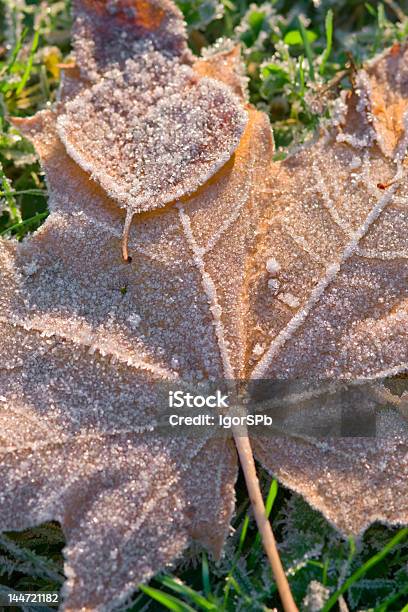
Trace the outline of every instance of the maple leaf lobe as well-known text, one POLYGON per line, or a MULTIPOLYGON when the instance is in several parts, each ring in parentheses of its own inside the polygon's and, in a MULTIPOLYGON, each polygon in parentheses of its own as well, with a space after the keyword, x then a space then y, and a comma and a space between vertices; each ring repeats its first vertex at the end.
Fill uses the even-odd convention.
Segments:
POLYGON ((402 144, 401 153, 405 152, 404 143, 406 136, 408 117, 408 44, 396 44, 382 56, 369 64, 359 79, 359 85, 366 90, 368 101, 368 109, 371 114, 372 122, 376 135, 377 140, 384 154, 392 159, 397 155, 402 144))
MULTIPOLYGON (((78 31, 73 40, 79 69, 86 77, 89 65, 95 66, 92 76, 93 85, 86 86, 73 99, 66 99, 65 107, 58 120, 59 134, 69 153, 121 206, 137 212, 158 208, 192 193, 214 175, 231 156, 237 147, 247 122, 247 113, 230 89, 219 80, 200 76, 200 70, 195 71, 192 57, 186 51, 184 24, 180 12, 169 2, 131 2, 116 2, 77 3, 74 7, 78 31), (107 52, 105 28, 116 33, 107 52), (174 45, 170 39, 177 36, 178 45, 174 45), (109 61, 105 61, 104 53, 108 53, 109 61)), ((223 73, 233 73, 228 65, 223 73)))
POLYGON ((72 34, 76 60, 84 77, 92 81, 114 64, 122 64, 137 53, 137 41, 148 40, 156 50, 162 50, 169 56, 184 58, 188 60, 190 56, 187 45, 187 36, 184 21, 181 13, 174 3, 168 0, 74 0, 73 4, 74 22, 72 34))
POLYGON ((253 438, 254 451, 260 462, 284 483, 302 495, 345 533, 359 534, 375 520, 397 525, 408 523, 406 488, 408 473, 407 423, 401 406, 387 419, 384 396, 372 396, 374 383, 331 391, 324 387, 340 381, 367 381, 406 371, 408 361, 408 181, 403 160, 407 143, 403 119, 407 103, 406 70, 406 47, 402 46, 382 55, 360 72, 357 89, 341 99, 341 116, 313 142, 273 166, 270 196, 274 204, 261 219, 258 242, 251 265, 252 287, 250 294, 251 337, 248 351, 255 366, 251 374, 252 378, 292 381, 292 393, 281 401, 287 412, 283 432, 293 431, 293 438, 253 438), (376 418, 377 438, 342 438, 341 428, 327 431, 328 424, 341 424, 343 409, 357 410, 366 405, 369 418, 376 418), (372 109, 376 100, 388 100, 390 96, 398 102, 392 107, 392 138, 386 134, 390 127, 380 115, 373 119, 372 109), (301 425, 315 421, 317 439, 308 439, 301 425), (296 301, 282 299, 282 292, 295 296, 296 301), (389 185, 385 191, 377 189, 380 182, 389 185), (270 257, 280 264, 269 269, 270 257), (319 425, 326 434, 319 440, 319 425))

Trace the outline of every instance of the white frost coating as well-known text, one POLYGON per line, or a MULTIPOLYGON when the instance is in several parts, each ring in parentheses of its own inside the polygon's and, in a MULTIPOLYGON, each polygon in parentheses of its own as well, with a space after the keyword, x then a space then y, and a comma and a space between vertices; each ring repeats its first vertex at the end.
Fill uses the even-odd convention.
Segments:
MULTIPOLYGON (((177 481, 180 476, 176 475, 171 478, 164 484, 160 493, 161 498, 165 499, 166 493, 177 481)), ((147 514, 151 513, 157 503, 157 499, 153 498, 144 502, 144 511, 147 514)), ((145 520, 145 516, 141 515, 132 523, 132 530, 138 530, 145 520)), ((204 438, 201 444, 197 444, 197 446, 193 451, 191 455, 190 460, 197 456, 203 446, 207 440, 204 438)), ((152 475, 154 478, 154 471, 152 475)))
POLYGON ((334 101, 332 112, 331 126, 337 127, 345 124, 348 109, 348 105, 346 101, 346 96, 348 92, 344 90, 340 92, 340 96, 334 101))
POLYGON ((334 203, 330 197, 328 193, 327 188, 324 181, 319 168, 316 163, 313 163, 313 172, 316 182, 316 188, 318 193, 322 196, 325 209, 327 210, 331 217, 333 222, 345 233, 349 235, 353 232, 349 224, 339 215, 334 203))
POLYGON ((289 292, 281 293, 278 297, 279 300, 287 305, 291 308, 295 309, 295 308, 299 307, 300 303, 300 300, 295 296, 289 292))
POLYGON ((340 268, 340 265, 333 265, 327 272, 326 276, 320 280, 313 292, 312 292, 308 301, 303 308, 292 318, 288 324, 276 337, 271 344, 263 359, 257 365, 254 369, 251 375, 251 379, 261 379, 266 372, 278 350, 291 338, 294 333, 300 326, 306 318, 314 306, 319 300, 324 291, 329 284, 336 276, 340 268))
POLYGON ((221 356, 225 377, 230 380, 234 380, 234 372, 230 360, 224 335, 224 331, 221 320, 222 309, 217 300, 217 294, 214 282, 206 271, 201 252, 196 243, 192 230, 189 216, 185 212, 182 204, 177 204, 181 223, 184 233, 192 251, 195 264, 199 270, 201 275, 204 290, 207 296, 210 307, 214 320, 214 325, 221 356))
POLYGON ((353 238, 347 246, 343 255, 342 262, 344 262, 356 249, 360 241, 365 235, 370 227, 382 213, 386 206, 390 203, 395 192, 399 186, 399 182, 404 175, 404 170, 402 165, 399 165, 396 173, 391 182, 392 184, 388 189, 385 195, 379 199, 377 203, 369 214, 359 230, 356 231, 353 238))
POLYGON ((66 103, 64 113, 58 117, 57 129, 69 155, 102 186, 104 190, 122 206, 138 212, 156 209, 192 193, 211 178, 229 159, 238 146, 248 120, 248 114, 237 97, 221 82, 205 77, 198 79, 193 69, 176 58, 169 58, 145 41, 133 58, 126 61, 122 71, 112 67, 91 87, 83 91, 66 103))
POLYGON ((323 609, 324 605, 329 598, 330 594, 330 590, 322 584, 316 580, 312 580, 308 586, 307 593, 305 597, 302 602, 305 610, 308 612, 318 612, 323 609))
POLYGON ((349 169, 354 170, 360 167, 362 163, 361 158, 360 158, 357 156, 353 156, 353 157, 349 165, 349 169))
POLYGON ((364 378, 367 380, 380 380, 386 378, 392 377, 408 371, 408 362, 402 363, 392 368, 385 369, 375 373, 375 375, 369 375, 364 378))
MULTIPOLYGON (((72 331, 72 321, 68 320, 66 329, 62 332, 62 318, 58 319, 59 330, 57 333, 54 327, 49 327, 49 318, 45 318, 46 322, 41 320, 41 316, 37 316, 30 321, 19 320, 14 317, 10 318, 0 317, 0 323, 10 323, 10 319, 14 325, 28 331, 39 331, 43 337, 56 337, 71 341, 79 345, 86 346, 90 348, 93 352, 99 352, 103 357, 108 354, 104 346, 101 338, 96 338, 95 334, 92 334, 89 327, 88 333, 85 331, 78 333, 78 330, 72 331)), ((109 343, 109 354, 116 360, 136 369, 149 371, 157 376, 162 377, 166 380, 175 380, 179 377, 174 373, 166 369, 142 360, 138 360, 119 350, 114 348, 109 343)))
POLYGON ((280 271, 281 270, 281 266, 277 260, 271 257, 267 260, 266 264, 266 268, 267 272, 273 276, 277 275, 280 271))
MULTIPOLYGON (((249 193, 247 198, 243 199, 239 206, 235 206, 232 214, 228 217, 223 222, 220 226, 217 232, 214 233, 209 240, 206 245, 202 250, 202 256, 210 252, 212 248, 216 245, 225 232, 231 227, 238 218, 244 209, 248 201, 249 193)), ((199 249, 198 245, 196 249, 199 249)))
POLYGON ((268 399, 268 408, 288 406, 287 407, 295 406, 310 400, 319 398, 323 395, 333 395, 343 389, 347 389, 347 384, 336 382, 335 383, 325 384, 311 390, 289 393, 281 397, 268 399))
POLYGON ((292 229, 287 226, 282 226, 286 234, 299 246, 300 246, 303 251, 309 255, 312 260, 318 263, 322 263, 321 258, 316 253, 314 249, 308 243, 306 239, 302 236, 294 233, 292 229))
POLYGON ((38 270, 38 263, 35 261, 33 261, 23 267, 23 273, 27 276, 31 276, 35 274, 38 270))
POLYGON ((265 347, 262 345, 258 343, 254 346, 253 350, 253 354, 258 357, 264 353, 265 351, 265 347))
POLYGON ((344 142, 350 145, 355 148, 363 149, 369 147, 372 143, 372 138, 368 136, 364 138, 359 137, 354 135, 342 132, 337 134, 336 141, 340 143, 344 142))
POLYGON ((136 329, 140 325, 141 321, 141 317, 138 314, 134 313, 133 313, 127 319, 132 329, 136 329))
POLYGON ((301 310, 297 312, 284 329, 275 337, 266 353, 254 369, 251 375, 251 379, 260 379, 264 377, 274 358, 277 353, 293 335, 309 315, 313 307, 317 304, 327 288, 334 280, 338 274, 342 265, 356 250, 360 241, 365 235, 371 226, 390 202, 395 192, 399 186, 399 182, 403 176, 403 166, 399 165, 391 186, 383 196, 377 202, 359 229, 353 235, 353 237, 346 246, 338 262, 333 263, 327 267, 326 274, 319 282, 311 293, 309 299, 301 310))
MULTIPOLYGON (((357 83, 357 87, 356 91, 359 96, 359 100, 357 106, 357 112, 363 113, 368 110, 370 112, 369 119, 372 120, 371 110, 371 106, 370 101, 372 97, 372 90, 370 81, 367 72, 364 70, 360 70, 357 75, 356 79, 357 83)), ((373 130, 373 137, 375 134, 373 130)))
POLYGON ((408 251, 392 251, 386 252, 359 248, 356 250, 356 254, 361 257, 369 259, 389 260, 404 259, 408 259, 408 251))
POLYGON ((274 278, 268 280, 268 287, 273 293, 274 294, 278 293, 278 292, 280 288, 280 284, 278 280, 274 278))
MULTIPOLYGON (((86 213, 82 212, 80 216, 86 217, 87 222, 89 222, 94 226, 95 232, 101 230, 110 233, 114 237, 120 239, 122 238, 123 232, 121 228, 121 224, 108 223, 100 220, 86 213)), ((134 239, 135 240, 130 239, 129 242, 133 253, 137 253, 151 260, 159 263, 163 263, 163 258, 155 252, 146 249, 140 246, 140 240, 134 239)), ((64 212, 57 213, 68 221, 71 215, 64 212)), ((172 230, 175 225, 168 225, 169 230, 172 230)), ((75 213, 72 213, 73 216, 79 216, 75 213)), ((45 223, 44 225, 40 227, 45 227, 45 223)), ((41 231, 41 229, 37 231, 41 231)))
POLYGON ((357 85, 355 92, 359 98, 356 109, 361 116, 361 121, 364 121, 366 129, 364 135, 360 134, 358 135, 347 132, 339 131, 336 137, 336 141, 340 143, 343 142, 349 144, 357 149, 365 149, 371 146, 377 137, 376 132, 372 125, 372 116, 370 110, 370 95, 371 85, 367 74, 364 70, 360 70, 357 76, 357 85))

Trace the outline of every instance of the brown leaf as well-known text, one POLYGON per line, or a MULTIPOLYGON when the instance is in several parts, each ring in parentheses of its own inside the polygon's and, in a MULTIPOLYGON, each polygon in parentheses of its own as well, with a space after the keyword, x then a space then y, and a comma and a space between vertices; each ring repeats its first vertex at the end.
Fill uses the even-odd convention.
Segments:
MULTIPOLYGON (((250 327, 256 332, 249 339, 250 367, 247 374, 253 379, 316 381, 314 386, 338 379, 346 381, 379 379, 406 371, 408 360, 408 237, 407 179, 403 159, 407 140, 393 131, 395 156, 392 161, 383 154, 389 152, 382 137, 385 127, 376 122, 378 136, 374 137, 366 90, 361 88, 348 98, 337 126, 321 132, 321 137, 274 167, 270 198, 274 204, 263 218, 252 264, 250 327)), ((407 523, 406 479, 408 474, 407 429, 406 420, 378 430, 378 439, 344 439, 325 437, 324 441, 269 439, 252 439, 259 460, 289 486, 304 495, 313 506, 320 509, 337 526, 346 532, 357 533, 375 520, 397 523, 407 523)), ((395 48, 371 64, 368 73, 360 72, 360 82, 371 82, 371 96, 388 96, 390 80, 402 86, 394 92, 401 97, 399 108, 407 104, 407 92, 403 89, 406 51, 404 46, 396 57, 395 48), (389 63, 395 68, 394 72, 384 72, 389 63)), ((317 392, 312 403, 301 394, 295 397, 293 408, 298 425, 304 412, 308 419, 324 418, 328 407, 323 391, 317 392)), ((348 400, 342 393, 331 397, 330 402, 340 412, 349 401, 356 412, 362 401, 352 389, 348 400)))
POLYGON ((393 47, 380 58, 368 65, 366 71, 361 72, 358 79, 358 84, 366 96, 368 109, 380 148, 386 156, 393 158, 397 154, 398 148, 402 144, 402 153, 405 153, 406 126, 408 119, 408 68, 407 64, 408 54, 408 46, 395 43, 393 47))
POLYGON ((6 399, 2 404, 0 445, 1 449, 0 477, 2 484, 0 516, 2 528, 17 530, 49 520, 59 520, 68 543, 64 552, 67 581, 64 587, 65 610, 110 609, 121 602, 137 585, 180 554, 192 536, 218 554, 226 536, 233 507, 236 472, 235 454, 231 444, 203 438, 198 442, 187 438, 163 436, 137 430, 149 423, 148 402, 136 411, 135 393, 148 387, 152 373, 120 362, 112 363, 111 355, 90 354, 88 347, 54 334, 51 338, 40 332, 2 323, 0 344, 2 357, 0 383, 6 399), (203 492, 202 473, 213 476, 203 492))
POLYGON ((248 126, 236 154, 205 187, 184 204, 164 209, 160 214, 143 213, 134 219, 138 239, 131 242, 136 265, 125 265, 120 256, 122 214, 115 204, 67 154, 57 135, 55 113, 46 111, 18 125, 35 144, 47 174, 52 214, 39 231, 23 244, 2 242, 0 317, 3 343, 0 350, 5 366, 0 384, 7 426, 2 443, 2 528, 17 529, 52 518, 60 521, 67 537, 66 572, 69 579, 65 592, 67 609, 116 605, 136 586, 178 555, 193 537, 219 556, 232 516, 237 462, 230 440, 217 439, 184 440, 146 432, 146 428, 154 428, 158 405, 164 405, 155 390, 157 381, 187 382, 224 376, 224 368, 236 372, 244 363, 244 331, 239 315, 244 300, 245 262, 259 209, 266 201, 260 179, 269 169, 273 145, 267 117, 251 110, 248 126), (101 584, 101 575, 113 575, 110 584, 101 584), (206 477, 206 492, 201 495, 203 473, 206 477))
POLYGON ((191 57, 187 45, 187 39, 185 26, 181 12, 171 0, 115 0, 108 2, 104 0, 74 0, 73 5, 74 16, 73 39, 75 55, 83 77, 92 81, 98 79, 105 71, 118 64, 123 67, 128 59, 132 59, 149 45, 168 56, 187 60, 191 57))
POLYGON ((278 416, 274 423, 279 422, 279 415, 283 413, 280 436, 257 436, 252 438, 255 453, 259 461, 288 487, 303 495, 312 506, 322 512, 330 522, 344 533, 358 535, 376 520, 393 525, 408 523, 406 485, 408 469, 408 446, 407 441, 408 423, 402 412, 384 406, 389 403, 381 395, 375 398, 371 385, 363 384, 332 391, 323 385, 312 393, 300 392, 289 394, 280 403, 275 399, 275 409, 270 405, 271 414, 278 416), (370 423, 373 428, 371 436, 367 428, 370 423), (348 424, 351 429, 346 434, 348 424))
POLYGON ((191 66, 194 60, 186 52, 184 25, 178 11, 171 2, 119 1, 107 3, 99 1, 76 2, 74 14, 76 21, 74 48, 82 78, 89 78, 89 70, 95 66, 91 76, 92 82, 66 103, 58 118, 58 132, 70 156, 122 206, 136 212, 155 209, 191 193, 215 174, 230 157, 238 145, 247 121, 247 114, 231 91, 219 81, 202 77, 191 66))
POLYGON ((245 101, 247 97, 247 83, 248 79, 245 75, 245 68, 241 56, 241 49, 240 45, 235 45, 224 50, 216 50, 209 54, 203 59, 198 59, 194 64, 194 69, 199 75, 215 78, 225 83, 238 96, 245 101))
MULTIPOLYGON (((198 439, 166 435, 157 427, 166 384, 179 387, 223 379, 267 379, 300 387, 300 392, 266 400, 263 409, 281 409, 287 437, 251 436, 258 458, 285 483, 301 493, 343 531, 355 534, 377 518, 392 523, 408 522, 406 493, 407 449, 403 410, 396 398, 389 416, 377 410, 391 399, 374 381, 408 368, 407 252, 407 183, 403 160, 405 134, 393 134, 391 160, 370 114, 370 94, 362 87, 339 103, 340 117, 318 139, 280 163, 272 164, 273 142, 267 117, 243 105, 236 49, 195 61, 186 50, 184 27, 172 2, 114 2, 77 2, 75 40, 77 67, 65 75, 59 105, 18 124, 35 145, 48 178, 51 214, 44 225, 24 243, 0 242, 0 478, 0 528, 21 529, 44 520, 59 519, 67 537, 65 609, 114 609, 136 586, 178 556, 193 538, 220 554, 232 514, 237 466, 232 440, 206 432, 198 439), (379 417, 379 438, 343 438, 333 425, 344 412, 358 406, 379 417), (135 262, 127 266, 119 255, 123 215, 117 202, 135 212, 135 238, 130 242, 135 262), (149 156, 128 164, 139 145, 149 156), (317 424, 312 436, 303 433, 308 423, 317 424), (320 428, 329 426, 329 434, 322 441, 320 428), (179 144, 186 157, 180 165, 179 144)), ((384 86, 384 57, 359 76, 379 97, 384 86)))

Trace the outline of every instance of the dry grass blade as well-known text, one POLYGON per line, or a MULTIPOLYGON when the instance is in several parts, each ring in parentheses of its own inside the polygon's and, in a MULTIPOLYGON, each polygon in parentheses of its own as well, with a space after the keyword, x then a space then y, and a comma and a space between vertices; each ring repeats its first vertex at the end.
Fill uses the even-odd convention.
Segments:
POLYGON ((261 537, 263 545, 274 575, 283 606, 284 612, 298 612, 298 608, 295 603, 280 557, 270 522, 266 515, 266 511, 260 487, 249 437, 240 432, 234 437, 240 461, 241 466, 243 470, 254 515, 261 537))

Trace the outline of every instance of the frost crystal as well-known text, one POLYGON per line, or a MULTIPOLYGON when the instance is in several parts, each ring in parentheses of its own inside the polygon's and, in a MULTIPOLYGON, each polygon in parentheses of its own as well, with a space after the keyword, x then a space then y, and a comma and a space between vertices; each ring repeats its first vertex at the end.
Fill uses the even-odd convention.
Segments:
POLYGON ((36 261, 32 261, 28 263, 27 264, 27 265, 23 267, 23 273, 28 276, 31 276, 35 274, 38 270, 38 265, 36 261))
POLYGON ((268 282, 268 286, 271 291, 275 294, 277 294, 278 293, 280 288, 280 284, 278 280, 276 279, 269 279, 268 282))
POLYGON ((291 308, 296 308, 300 305, 300 301, 297 297, 292 294, 288 292, 287 292, 279 294, 279 298, 280 300, 291 308))
POLYGON ((135 329, 139 326, 141 321, 141 317, 137 314, 134 313, 130 315, 129 314, 128 321, 133 329, 135 329))
POLYGON ((319 612, 322 610, 330 595, 330 589, 326 587, 316 580, 312 580, 308 587, 308 592, 306 596, 303 601, 304 608, 305 612, 319 612))
POLYGON ((266 268, 269 274, 273 276, 277 275, 280 271, 281 267, 278 261, 277 261, 273 258, 269 258, 266 263, 266 268))
POLYGON ((75 50, 82 71, 89 65, 94 66, 93 86, 81 88, 77 95, 70 96, 58 121, 59 134, 72 158, 96 180, 120 205, 136 212, 155 209, 195 191, 226 163, 238 145, 247 121, 247 113, 231 91, 219 81, 200 76, 191 66, 194 60, 186 53, 185 33, 173 28, 175 9, 169 2, 165 16, 160 2, 137 2, 133 12, 124 0, 117 0, 107 5, 107 15, 103 16, 103 10, 91 14, 88 3, 79 4, 75 50), (119 49, 115 43, 111 55, 106 52, 107 41, 99 39, 120 24, 119 49), (96 46, 85 46, 84 28, 91 31, 96 46), (169 37, 175 35, 176 45, 166 44, 163 32, 169 37), (95 29, 100 19, 107 27, 95 29))

